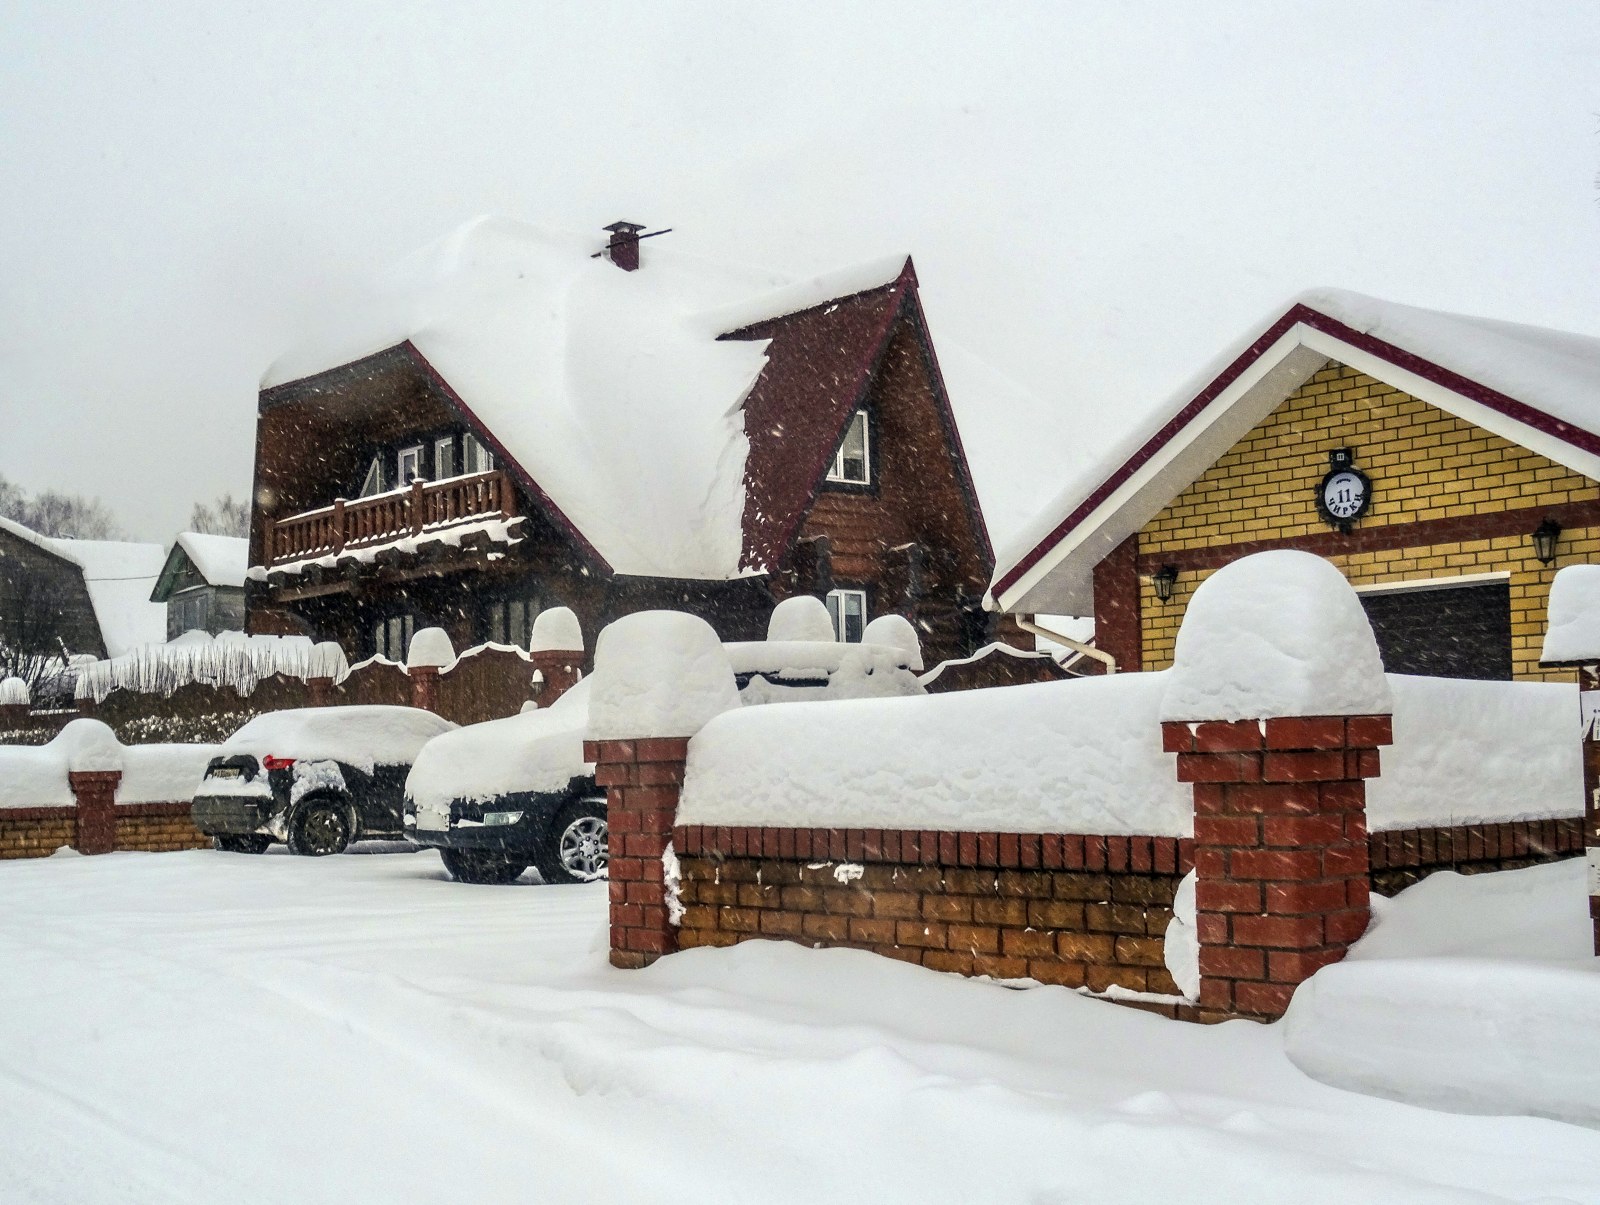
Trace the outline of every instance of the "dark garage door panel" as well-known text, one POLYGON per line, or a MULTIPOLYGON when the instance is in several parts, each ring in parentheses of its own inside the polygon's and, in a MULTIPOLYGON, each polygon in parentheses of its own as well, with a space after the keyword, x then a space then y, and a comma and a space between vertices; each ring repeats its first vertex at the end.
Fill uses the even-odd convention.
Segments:
POLYGON ((1511 680, 1512 670, 1509 582, 1498 582, 1480 586, 1362 594, 1361 600, 1374 631, 1387 672, 1479 679, 1511 680))

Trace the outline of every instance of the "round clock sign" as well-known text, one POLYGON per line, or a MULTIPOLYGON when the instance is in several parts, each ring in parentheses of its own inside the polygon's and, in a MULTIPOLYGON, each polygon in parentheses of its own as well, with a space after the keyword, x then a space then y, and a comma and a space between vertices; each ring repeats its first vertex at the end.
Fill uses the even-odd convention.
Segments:
POLYGON ((1340 449, 1330 452, 1330 468, 1318 487, 1316 500, 1319 511, 1325 521, 1347 533, 1356 521, 1369 509, 1372 498, 1371 480, 1353 465, 1353 455, 1350 449, 1340 449))

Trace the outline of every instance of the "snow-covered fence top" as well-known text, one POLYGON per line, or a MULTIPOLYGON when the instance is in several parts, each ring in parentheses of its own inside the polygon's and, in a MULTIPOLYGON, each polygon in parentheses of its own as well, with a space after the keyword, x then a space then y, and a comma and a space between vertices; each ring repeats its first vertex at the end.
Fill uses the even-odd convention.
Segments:
POLYGON ((75 802, 69 779, 70 772, 121 771, 115 803, 130 804, 178 802, 191 799, 211 758, 217 755, 218 746, 198 744, 182 745, 161 744, 122 746, 107 725, 91 719, 72 720, 50 743, 38 747, 0 746, 0 808, 71 807, 75 802))
POLYGON ((339 679, 350 672, 344 653, 335 642, 313 643, 308 637, 252 635, 227 631, 214 636, 194 630, 168 643, 139 646, 118 658, 90 663, 77 669, 76 696, 102 702, 116 688, 136 693, 169 695, 189 682, 234 689, 240 696, 251 694, 260 680, 279 674, 303 680, 322 677, 339 679))
MULTIPOLYGON (((1189 836, 1194 829, 1191 790, 1177 781, 1173 756, 1161 750, 1160 721, 1173 670, 912 698, 855 700, 798 707, 744 708, 715 717, 691 742, 677 823, 688 825, 765 826, 1189 836)), ((1394 700, 1394 744, 1381 753, 1382 776, 1368 782, 1368 827, 1379 830, 1571 816, 1582 809, 1577 688, 1559 684, 1483 682, 1388 675, 1381 689, 1394 700)))
POLYGON ((909 698, 852 700, 795 707, 746 708, 718 715, 691 742, 678 824, 1119 834, 1189 836, 1192 832, 1191 791, 1175 777, 1172 756, 1162 752, 1160 707, 1168 673, 1151 673, 909 698))

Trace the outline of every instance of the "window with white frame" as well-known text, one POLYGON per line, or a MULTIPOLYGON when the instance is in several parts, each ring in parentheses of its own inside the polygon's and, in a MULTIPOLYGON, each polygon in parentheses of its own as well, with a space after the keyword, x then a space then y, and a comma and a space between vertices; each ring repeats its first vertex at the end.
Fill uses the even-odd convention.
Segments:
POLYGON ((541 610, 539 598, 534 593, 522 596, 511 595, 493 599, 485 604, 483 615, 483 639, 493 642, 527 647, 534 620, 541 610))
POLYGON ((858 589, 834 589, 826 595, 826 605, 833 624, 836 639, 842 642, 860 642, 866 622, 867 604, 866 591, 858 589))
POLYGON ((870 439, 868 413, 864 410, 857 410, 851 419, 827 477, 829 481, 852 484, 870 484, 870 439))
POLYGON ((434 447, 434 480, 441 480, 456 475, 455 444, 453 435, 436 439, 434 447))
POLYGON ((424 477, 422 459, 423 445, 416 445, 399 450, 397 460, 397 483, 401 486, 409 485, 412 481, 424 477))
POLYGON ((470 432, 463 436, 463 470, 467 475, 491 471, 494 467, 494 458, 485 446, 470 432))

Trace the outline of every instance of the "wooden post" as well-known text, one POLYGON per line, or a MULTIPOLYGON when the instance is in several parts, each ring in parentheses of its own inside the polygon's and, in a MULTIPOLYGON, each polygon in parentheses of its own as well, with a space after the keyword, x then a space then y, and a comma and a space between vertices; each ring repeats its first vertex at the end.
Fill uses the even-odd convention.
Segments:
POLYGON ((335 498, 333 505, 333 515, 334 535, 333 544, 335 553, 342 552, 345 546, 347 535, 345 525, 345 498, 335 498))
POLYGON ((419 479, 413 479, 409 496, 410 510, 410 530, 413 535, 419 535, 423 528, 423 511, 424 483, 419 479))

